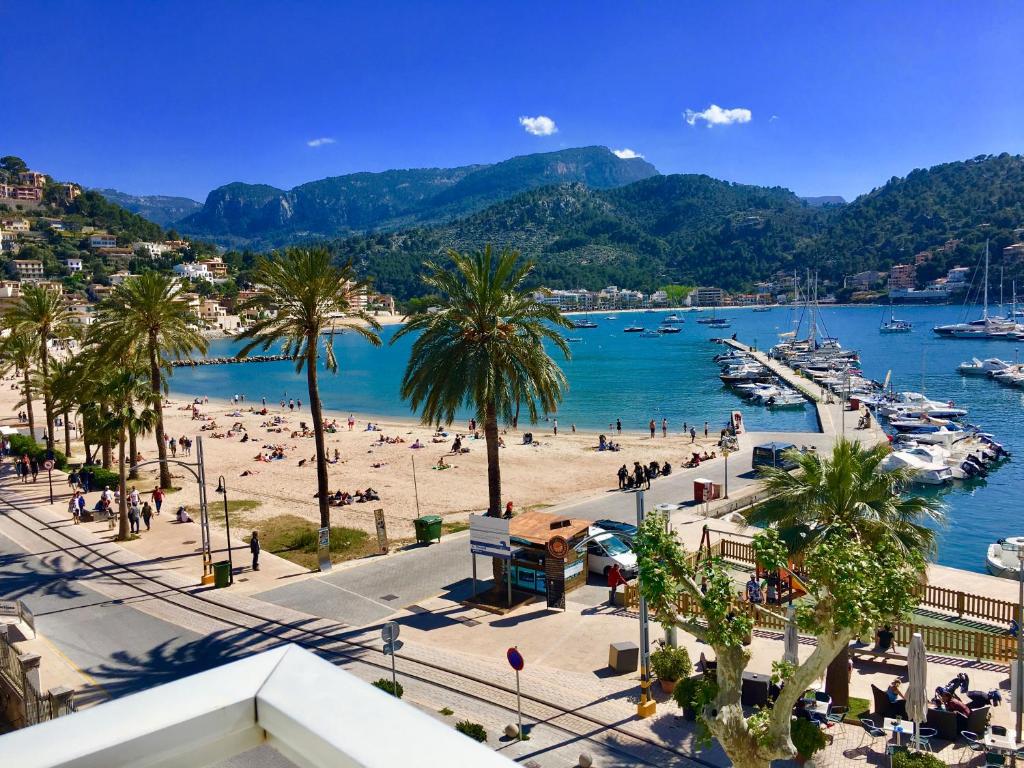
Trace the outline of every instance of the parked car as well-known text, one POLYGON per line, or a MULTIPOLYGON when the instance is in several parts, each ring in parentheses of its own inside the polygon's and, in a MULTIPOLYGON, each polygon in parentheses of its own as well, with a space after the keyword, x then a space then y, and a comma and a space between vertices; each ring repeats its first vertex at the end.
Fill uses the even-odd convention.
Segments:
POLYGON ((614 564, 618 564, 624 577, 630 579, 636 576, 637 570, 637 559, 631 548, 623 541, 612 533, 598 533, 597 537, 588 544, 588 566, 591 573, 606 575, 614 564))
POLYGON ((630 523, 604 519, 595 521, 594 526, 608 532, 617 534, 621 533, 626 535, 630 539, 634 538, 637 533, 637 526, 630 523))
POLYGON ((770 442, 757 446, 753 449, 752 464, 753 469, 763 466, 769 466, 780 467, 786 470, 796 469, 798 465, 785 454, 789 451, 796 448, 795 444, 782 442, 770 442))

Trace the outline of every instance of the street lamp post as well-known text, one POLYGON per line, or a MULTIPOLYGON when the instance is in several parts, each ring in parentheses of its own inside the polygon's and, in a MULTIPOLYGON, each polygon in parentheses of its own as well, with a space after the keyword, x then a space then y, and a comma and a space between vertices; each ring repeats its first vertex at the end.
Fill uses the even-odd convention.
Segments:
MULTIPOLYGON (((200 522, 203 556, 203 574, 201 580, 201 584, 211 584, 214 580, 207 499, 205 476, 205 464, 201 437, 197 435, 195 439, 196 455, 196 462, 185 462, 175 459, 163 459, 167 463, 175 464, 188 470, 197 481, 199 496, 200 522)), ((134 464, 128 469, 136 469, 149 465, 163 463, 159 458, 134 464)))
POLYGON ((723 447, 724 465, 724 491, 723 498, 728 500, 728 481, 729 477, 728 472, 728 457, 730 452, 728 448, 723 447))
MULTIPOLYGON (((656 713, 656 701, 648 695, 650 686, 649 621, 647 603, 638 578, 639 609, 640 613, 640 646, 639 650, 641 678, 640 684, 641 692, 637 710, 637 716, 642 719, 656 713)), ((642 527, 644 516, 644 491, 639 491, 635 493, 636 503, 637 528, 642 527)))
POLYGON ((230 527, 228 509, 227 491, 225 478, 222 474, 218 479, 218 485, 215 492, 223 495, 223 503, 227 545, 230 579, 230 584, 233 584, 233 560, 232 547, 230 537, 230 527))
MULTIPOLYGON (((1016 740, 1020 743, 1024 716, 1024 675, 1024 634, 1024 549, 1018 549, 1018 570, 1019 596, 1017 618, 1017 649, 1015 685, 1013 691, 1016 720, 1015 725, 1016 740)), ((1017 756, 1015 752, 1013 761, 1016 762, 1017 756)))

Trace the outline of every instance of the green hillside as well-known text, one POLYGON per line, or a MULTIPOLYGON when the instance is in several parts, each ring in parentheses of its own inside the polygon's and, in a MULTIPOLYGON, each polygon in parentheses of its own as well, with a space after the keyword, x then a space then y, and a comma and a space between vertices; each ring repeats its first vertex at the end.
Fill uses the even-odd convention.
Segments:
MULTIPOLYGON (((538 261, 537 280, 551 287, 598 287, 614 284, 649 290, 666 283, 713 284, 737 291, 778 271, 815 267, 823 278, 839 283, 845 275, 911 260, 916 254, 954 240, 962 241, 918 268, 923 277, 936 277, 955 264, 973 266, 986 238, 992 239, 993 254, 1020 238, 1013 230, 1024 225, 1024 158, 1001 154, 914 171, 844 205, 812 205, 784 189, 733 184, 698 175, 658 176, 615 189, 595 190, 580 184, 552 186, 522 194, 463 219, 443 225, 347 238, 334 244, 342 258, 352 258, 366 275, 374 276, 380 289, 405 298, 419 293, 418 275, 424 260, 440 256, 448 248, 474 248, 486 242, 518 249, 538 261)), ((1007 278, 1024 275, 1023 264, 1006 264, 1007 278)))

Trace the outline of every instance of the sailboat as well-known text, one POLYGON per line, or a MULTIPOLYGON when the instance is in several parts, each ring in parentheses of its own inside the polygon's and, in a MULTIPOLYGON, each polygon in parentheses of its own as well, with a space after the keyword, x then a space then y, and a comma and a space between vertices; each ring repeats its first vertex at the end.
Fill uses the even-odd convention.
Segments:
POLYGON ((891 298, 890 300, 890 308, 889 319, 881 323, 879 329, 881 333, 904 333, 912 331, 912 323, 908 321, 895 319, 893 315, 893 306, 891 298))
POLYGON ((932 331, 941 336, 956 338, 989 339, 1017 339, 1024 329, 1011 319, 989 315, 988 291, 989 287, 989 241, 986 240, 984 263, 983 306, 982 318, 973 321, 935 326, 932 331))
POLYGON ((597 328, 598 324, 589 319, 589 313, 587 313, 582 320, 573 320, 572 323, 574 329, 590 329, 597 328))

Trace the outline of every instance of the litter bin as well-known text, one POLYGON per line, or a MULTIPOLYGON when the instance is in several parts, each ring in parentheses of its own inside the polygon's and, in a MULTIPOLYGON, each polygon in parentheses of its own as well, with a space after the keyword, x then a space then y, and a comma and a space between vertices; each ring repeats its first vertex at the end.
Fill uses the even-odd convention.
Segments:
POLYGON ((417 542, 427 544, 434 540, 440 541, 442 529, 442 520, 440 516, 434 515, 428 515, 413 519, 417 542))
POLYGON ((231 582, 231 567, 229 561, 220 561, 213 564, 214 578, 214 582, 215 588, 225 588, 229 586, 231 582))

